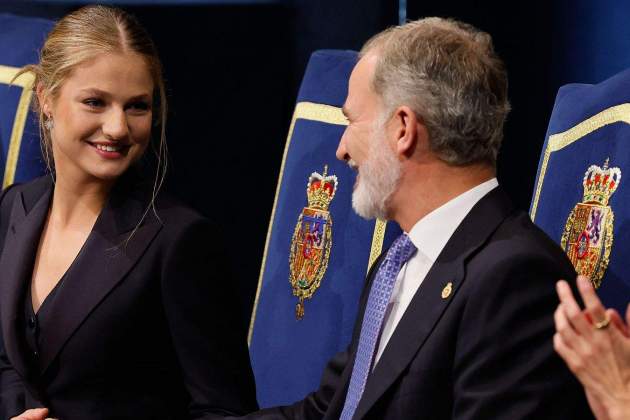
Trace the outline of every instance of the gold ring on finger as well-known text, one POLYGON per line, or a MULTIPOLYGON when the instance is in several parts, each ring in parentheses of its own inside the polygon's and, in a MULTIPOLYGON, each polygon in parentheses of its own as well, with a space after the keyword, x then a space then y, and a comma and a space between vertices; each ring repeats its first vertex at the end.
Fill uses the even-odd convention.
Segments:
POLYGON ((607 314, 603 320, 601 321, 596 322, 594 325, 595 329, 601 330, 605 329, 609 326, 610 322, 610 318, 607 314))

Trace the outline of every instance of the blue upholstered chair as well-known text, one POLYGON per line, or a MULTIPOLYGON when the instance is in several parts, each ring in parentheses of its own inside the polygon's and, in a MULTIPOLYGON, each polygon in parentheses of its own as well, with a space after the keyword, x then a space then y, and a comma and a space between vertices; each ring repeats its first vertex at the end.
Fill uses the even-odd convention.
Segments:
POLYGON ((0 178, 4 187, 14 182, 26 181, 41 175, 45 168, 41 155, 39 143, 39 132, 36 121, 30 107, 32 98, 33 75, 24 74, 10 85, 11 81, 19 69, 26 64, 36 63, 38 59, 38 51, 41 47, 54 22, 43 19, 22 17, 9 14, 0 14, 0 178))
POLYGON ((369 266, 400 232, 398 225, 363 220, 352 211, 351 198, 355 175, 346 164, 335 159, 336 149, 347 122, 341 111, 347 92, 348 78, 358 57, 353 51, 316 51, 310 59, 299 93, 287 140, 265 247, 255 304, 250 327, 250 353, 257 384, 259 404, 263 407, 294 402, 317 388, 323 368, 330 357, 345 348, 350 341, 360 295, 369 266))
POLYGON ((564 248, 579 272, 590 276, 605 304, 617 308, 623 314, 630 299, 630 272, 627 268, 630 254, 630 69, 596 85, 574 84, 563 86, 558 92, 540 161, 530 213, 532 220, 564 248))

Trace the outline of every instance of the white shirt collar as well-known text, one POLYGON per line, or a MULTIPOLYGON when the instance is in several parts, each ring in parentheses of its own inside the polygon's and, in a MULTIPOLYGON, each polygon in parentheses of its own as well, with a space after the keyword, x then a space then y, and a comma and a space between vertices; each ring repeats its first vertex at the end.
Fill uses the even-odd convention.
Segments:
POLYGON ((480 184, 452 199, 438 208, 434 210, 418 221, 412 228, 408 234, 412 242, 418 249, 418 253, 422 253, 433 262, 435 261, 450 238, 459 225, 469 212, 479 200, 489 192, 498 186, 497 178, 493 178, 480 184))

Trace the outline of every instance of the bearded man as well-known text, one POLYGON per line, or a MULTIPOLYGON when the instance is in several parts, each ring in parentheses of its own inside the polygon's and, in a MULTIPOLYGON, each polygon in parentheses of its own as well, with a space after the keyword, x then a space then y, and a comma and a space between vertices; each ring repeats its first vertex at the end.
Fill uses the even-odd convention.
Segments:
POLYGON ((490 36, 464 23, 429 17, 384 31, 366 43, 350 78, 348 96, 343 110, 349 122, 336 154, 359 172, 352 197, 354 210, 364 218, 381 218, 396 221, 405 232, 374 265, 368 276, 352 341, 347 350, 330 360, 318 390, 292 406, 269 409, 253 414, 251 418, 334 419, 574 419, 591 417, 582 391, 554 352, 552 338, 554 334, 553 313, 557 303, 554 290, 556 278, 575 278, 575 272, 560 248, 533 225, 525 212, 515 210, 494 176, 505 118, 508 112, 507 77, 502 63, 494 52, 490 36))

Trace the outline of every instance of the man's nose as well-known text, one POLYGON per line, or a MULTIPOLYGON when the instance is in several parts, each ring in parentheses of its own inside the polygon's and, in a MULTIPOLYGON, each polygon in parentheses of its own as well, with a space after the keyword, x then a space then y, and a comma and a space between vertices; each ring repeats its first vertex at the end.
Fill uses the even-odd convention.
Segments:
POLYGON ((346 130, 342 136, 339 142, 338 147, 336 151, 336 156, 338 160, 345 161, 349 160, 349 156, 345 146, 346 130))
POLYGON ((104 123, 102 129, 105 136, 114 140, 123 140, 127 138, 129 131, 127 116, 124 109, 113 108, 107 113, 105 122, 104 123))

